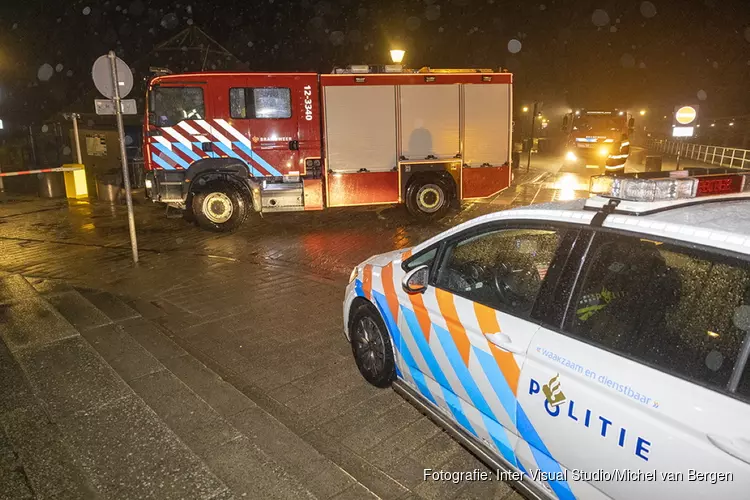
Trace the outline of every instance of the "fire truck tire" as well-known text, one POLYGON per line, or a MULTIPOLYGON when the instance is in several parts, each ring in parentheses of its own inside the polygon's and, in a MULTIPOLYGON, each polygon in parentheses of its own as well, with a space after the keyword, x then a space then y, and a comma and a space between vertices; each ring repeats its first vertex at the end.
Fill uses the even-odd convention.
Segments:
POLYGON ((216 180, 208 183, 198 192, 193 194, 191 208, 196 221, 201 228, 216 232, 228 232, 237 229, 246 219, 251 209, 251 202, 248 195, 239 187, 226 181, 216 180))
POLYGON ((357 307, 352 316, 350 333, 352 350, 357 367, 364 378, 372 385, 383 388, 389 386, 395 377, 395 360, 393 350, 388 331, 377 309, 371 303, 363 303, 357 307))
POLYGON ((410 183, 406 193, 406 206, 409 212, 414 216, 425 221, 437 220, 445 216, 451 205, 451 199, 453 191, 446 181, 436 176, 426 176, 415 179, 410 183))

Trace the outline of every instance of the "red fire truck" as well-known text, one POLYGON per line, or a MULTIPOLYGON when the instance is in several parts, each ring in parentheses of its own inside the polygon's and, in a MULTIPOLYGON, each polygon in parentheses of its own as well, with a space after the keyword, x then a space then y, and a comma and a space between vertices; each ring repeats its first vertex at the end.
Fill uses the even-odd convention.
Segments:
POLYGON ((404 203, 412 214, 427 219, 440 218, 454 201, 487 197, 508 187, 512 179, 510 166, 512 74, 487 70, 458 70, 378 71, 368 66, 353 66, 330 74, 298 73, 196 73, 155 76, 149 83, 144 135, 147 174, 146 189, 148 198, 183 210, 203 228, 224 232, 238 227, 252 210, 260 213, 317 210, 329 207, 404 203))

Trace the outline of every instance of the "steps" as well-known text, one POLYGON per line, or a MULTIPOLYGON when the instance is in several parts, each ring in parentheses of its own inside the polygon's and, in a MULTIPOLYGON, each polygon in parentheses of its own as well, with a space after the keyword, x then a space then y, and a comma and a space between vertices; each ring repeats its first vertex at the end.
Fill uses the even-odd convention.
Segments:
POLYGON ((157 305, 143 301, 126 302, 105 292, 75 289, 60 282, 10 276, 0 277, 0 465, 0 483, 11 485, 2 492, 7 498, 185 498, 208 499, 249 498, 331 498, 343 492, 354 492, 355 480, 179 346, 155 320, 165 314, 157 305))

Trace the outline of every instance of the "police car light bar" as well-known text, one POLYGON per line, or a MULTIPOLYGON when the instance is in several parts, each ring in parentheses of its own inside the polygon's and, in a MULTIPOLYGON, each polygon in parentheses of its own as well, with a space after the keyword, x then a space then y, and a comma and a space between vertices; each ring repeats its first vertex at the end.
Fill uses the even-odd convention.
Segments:
POLYGON ((592 177, 590 185, 590 194, 595 195, 629 201, 650 202, 677 200, 708 196, 746 192, 750 194, 750 174, 729 174, 688 176, 686 171, 675 171, 670 173, 669 177, 651 178, 608 176, 598 176, 592 177))

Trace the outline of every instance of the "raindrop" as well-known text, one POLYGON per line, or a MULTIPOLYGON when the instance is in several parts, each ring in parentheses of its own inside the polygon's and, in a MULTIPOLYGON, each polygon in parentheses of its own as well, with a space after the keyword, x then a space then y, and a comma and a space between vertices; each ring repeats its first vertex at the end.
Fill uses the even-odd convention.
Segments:
POLYGON ((115 10, 119 12, 120 10, 121 12, 122 8, 120 5, 117 5, 115 9, 115 10))
POLYGON ((49 81, 52 77, 54 73, 54 68, 49 64, 45 63, 38 69, 37 76, 39 80, 44 82, 49 81))
POLYGON ((646 67, 646 66, 645 62, 640 62, 639 65, 639 69, 645 69, 646 67))
POLYGON ((434 21, 439 19, 441 12, 440 5, 429 5, 425 10, 425 18, 430 21, 434 21))
POLYGON ((68 77, 72 77, 74 73, 73 72, 72 70, 68 70, 66 73, 67 78, 68 77))
POLYGON ((643 1, 640 5, 640 12, 643 16, 647 18, 651 18, 655 16, 657 12, 655 5, 649 1, 643 1))
MULTIPOLYGON (((46 124, 42 126, 41 130, 43 133, 47 133, 49 130, 48 124, 47 126, 46 124)), ((113 81, 114 83, 114 80, 113 81)))
POLYGON ((338 46, 343 44, 345 40, 345 36, 343 32, 339 31, 333 31, 330 35, 330 40, 332 44, 338 46))
POLYGON ((697 92, 697 98, 702 101, 705 101, 707 98, 707 92, 704 90, 702 89, 697 92))
POLYGON ((88 16, 91 12, 91 7, 87 6, 82 10, 83 15, 88 16))
POLYGON ((184 239, 183 238, 179 238, 179 237, 175 239, 176 244, 182 244, 184 240, 182 240, 184 239))
POLYGON ((89 128, 93 128, 95 124, 94 120, 90 119, 87 121, 87 125, 89 128))
POLYGON ((161 26, 167 29, 173 29, 177 27, 179 23, 178 16, 174 13, 168 13, 162 18, 161 22, 161 26))
POLYGON ((522 45, 520 41, 516 39, 512 39, 508 42, 507 47, 509 52, 515 54, 521 51, 522 47, 522 45))
POLYGON ((539 10, 544 11, 546 10, 546 6, 545 4, 542 4, 539 6, 539 10))
POLYGON ((724 359, 723 355, 717 350, 713 350, 706 355, 705 363, 708 368, 713 371, 718 371, 721 367, 723 363, 724 359))
POLYGON ((601 27, 605 26, 610 23, 610 18, 608 14, 605 10, 601 9, 597 9, 593 12, 591 20, 594 25, 601 27))
POLYGON ((62 18, 57 18, 56 22, 59 23, 61 23, 62 22, 62 18))
POLYGON ((250 41, 247 44, 248 47, 252 48, 254 46, 254 42, 250 41))
POLYGON ((72 153, 71 148, 67 146, 65 146, 62 151, 63 155, 68 156, 72 153))
POLYGON ((363 19, 367 16, 368 12, 366 8, 359 8, 357 12, 357 16, 361 19, 363 19))
MULTIPOLYGON (((12 26, 12 30, 16 30, 18 26, 18 23, 14 23, 12 26)), ((747 34, 747 31, 746 32, 747 34)))
POLYGON ((615 26, 611 26, 610 28, 610 32, 614 33, 618 31, 618 28, 615 26))
MULTIPOLYGON (((187 6, 186 7, 186 11, 188 14, 192 14, 192 7, 193 6, 189 5, 187 6)), ((179 6, 179 5, 180 4, 176 5, 179 6)))
POLYGON ((64 68, 63 64, 59 63, 60 64, 57 64, 55 68, 56 72, 61 73, 64 68))
POLYGON ((712 66, 714 69, 718 69, 719 67, 719 63, 716 61, 715 60, 712 64, 712 66))
POLYGON ((134 140, 133 139, 130 135, 126 135, 124 139, 124 141, 125 145, 129 146, 133 144, 134 140))
POLYGON ((187 25, 193 25, 194 23, 193 19, 188 19, 187 21, 187 25))
POLYGON ((406 21, 406 26, 408 30, 414 31, 418 29, 421 25, 421 21, 418 17, 414 16, 410 16, 406 21))
POLYGON ((444 32, 444 26, 443 28, 442 26, 438 28, 438 30, 440 33, 444 32))
POLYGON ((630 54, 626 53, 621 56, 620 61, 621 66, 625 68, 631 68, 635 67, 636 63, 635 58, 630 54))

